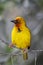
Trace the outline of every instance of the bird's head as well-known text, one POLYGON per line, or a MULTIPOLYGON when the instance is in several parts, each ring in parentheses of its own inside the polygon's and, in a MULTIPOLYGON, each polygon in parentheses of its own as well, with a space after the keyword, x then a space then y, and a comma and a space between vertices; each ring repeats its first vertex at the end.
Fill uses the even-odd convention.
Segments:
POLYGON ((24 18, 20 17, 16 17, 15 20, 10 21, 13 22, 17 27, 24 26, 25 25, 25 21, 24 18))

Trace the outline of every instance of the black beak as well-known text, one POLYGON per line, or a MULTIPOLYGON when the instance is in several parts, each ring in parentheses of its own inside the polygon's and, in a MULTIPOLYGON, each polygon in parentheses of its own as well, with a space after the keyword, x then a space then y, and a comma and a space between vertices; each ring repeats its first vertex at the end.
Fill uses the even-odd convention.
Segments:
POLYGON ((10 21, 16 24, 18 22, 15 20, 10 21))
POLYGON ((16 20, 12 20, 11 22, 13 22, 15 24, 20 23, 16 20))

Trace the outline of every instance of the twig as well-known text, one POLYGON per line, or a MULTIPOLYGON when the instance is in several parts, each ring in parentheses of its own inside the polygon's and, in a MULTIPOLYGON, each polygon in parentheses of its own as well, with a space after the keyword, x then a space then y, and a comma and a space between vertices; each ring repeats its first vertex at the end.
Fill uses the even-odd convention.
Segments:
MULTIPOLYGON (((9 46, 9 43, 5 41, 0 38, 1 41, 8 46, 9 46)), ((16 48, 19 49, 19 48, 14 45, 12 48, 16 48)))
POLYGON ((4 44, 8 45, 9 43, 5 41, 0 38, 0 39, 4 44))
MULTIPOLYGON (((17 55, 22 55, 23 53, 19 52, 21 53, 16 54, 8 53, 0 53, 1 54, 8 54, 16 56, 17 55)), ((30 49, 24 52, 25 54, 27 52, 28 53, 30 51, 43 51, 43 50, 34 50, 30 49)), ((9 43, 4 41, 5 40, 0 39, 0 40, 8 46, 9 46, 9 43)), ((15 48, 20 49, 18 48, 15 46, 11 48, 15 48)), ((21 50, 22 50, 22 49, 21 48, 21 50)))

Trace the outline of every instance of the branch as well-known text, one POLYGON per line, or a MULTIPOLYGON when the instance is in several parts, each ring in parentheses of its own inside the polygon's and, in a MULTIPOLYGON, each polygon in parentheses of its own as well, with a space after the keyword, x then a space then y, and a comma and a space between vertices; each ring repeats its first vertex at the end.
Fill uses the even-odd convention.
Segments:
MULTIPOLYGON (((9 46, 9 43, 5 41, 0 38, 1 41, 8 46, 9 46)), ((19 48, 14 45, 12 48, 16 48, 19 49, 19 48)))
POLYGON ((5 41, 0 38, 0 39, 4 44, 8 45, 9 43, 5 41))

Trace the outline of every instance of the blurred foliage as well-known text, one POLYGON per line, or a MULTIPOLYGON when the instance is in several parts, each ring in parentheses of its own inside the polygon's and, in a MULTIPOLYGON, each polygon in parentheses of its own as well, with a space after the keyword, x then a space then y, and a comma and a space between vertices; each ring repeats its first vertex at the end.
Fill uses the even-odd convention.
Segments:
POLYGON ((0 3, 0 13, 1 15, 4 10, 4 4, 2 3, 0 3))
POLYGON ((36 4, 39 8, 43 8, 43 0, 29 0, 30 3, 36 4))
POLYGON ((13 1, 16 5, 19 4, 21 5, 22 4, 24 0, 13 0, 13 1))
POLYGON ((43 0, 38 0, 37 3, 41 9, 42 7, 43 9, 43 0))
POLYGON ((10 47, 6 45, 5 49, 6 53, 10 53, 13 49, 14 48, 10 48, 10 47))
POLYGON ((0 13, 1 15, 4 10, 5 4, 10 0, 0 0, 0 13))
MULTIPOLYGON (((4 10, 5 3, 9 2, 7 1, 12 1, 17 5, 22 5, 24 1, 25 0, 0 0, 0 13, 1 15, 4 10)), ((30 3, 33 3, 37 5, 41 8, 43 8, 43 0, 29 0, 30 3)))
POLYGON ((7 65, 12 65, 11 58, 10 56, 9 60, 4 64, 7 65))

